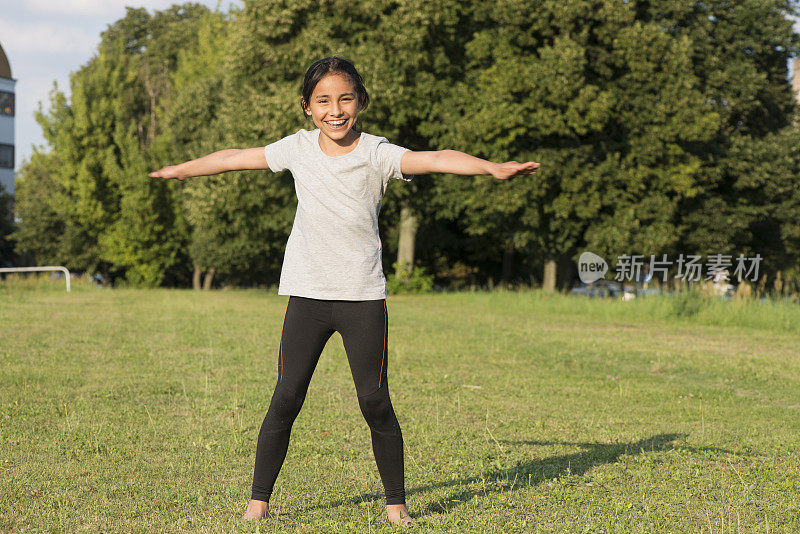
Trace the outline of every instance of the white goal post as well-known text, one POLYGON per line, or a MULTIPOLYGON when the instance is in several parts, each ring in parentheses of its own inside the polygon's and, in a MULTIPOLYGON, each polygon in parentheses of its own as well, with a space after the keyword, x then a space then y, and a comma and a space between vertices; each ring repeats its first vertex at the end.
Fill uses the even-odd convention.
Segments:
POLYGON ((25 272, 54 271, 61 271, 65 274, 66 284, 66 291, 70 293, 70 273, 64 266, 43 266, 41 267, 22 267, 0 268, 0 273, 25 272))

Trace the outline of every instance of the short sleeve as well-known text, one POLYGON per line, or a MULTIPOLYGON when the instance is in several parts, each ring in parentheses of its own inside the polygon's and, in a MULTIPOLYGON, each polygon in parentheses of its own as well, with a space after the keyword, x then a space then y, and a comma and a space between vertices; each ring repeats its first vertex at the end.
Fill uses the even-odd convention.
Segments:
POLYGON ((401 172, 401 161, 403 154, 410 150, 401 146, 390 143, 386 138, 381 138, 376 148, 376 160, 383 174, 390 178, 394 178, 406 181, 411 181, 414 175, 406 175, 401 172))
POLYGON ((273 172, 280 172, 291 168, 292 159, 295 153, 296 142, 298 133, 295 133, 265 146, 264 151, 268 167, 273 172))

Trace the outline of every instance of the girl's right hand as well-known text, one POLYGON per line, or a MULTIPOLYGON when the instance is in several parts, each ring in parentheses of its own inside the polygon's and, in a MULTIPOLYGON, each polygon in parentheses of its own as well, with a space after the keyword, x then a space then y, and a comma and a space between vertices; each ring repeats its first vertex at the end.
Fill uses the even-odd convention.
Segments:
POLYGON ((149 177, 156 178, 172 179, 176 179, 180 181, 184 181, 186 177, 177 170, 178 165, 172 165, 170 166, 166 166, 156 171, 149 173, 149 177))

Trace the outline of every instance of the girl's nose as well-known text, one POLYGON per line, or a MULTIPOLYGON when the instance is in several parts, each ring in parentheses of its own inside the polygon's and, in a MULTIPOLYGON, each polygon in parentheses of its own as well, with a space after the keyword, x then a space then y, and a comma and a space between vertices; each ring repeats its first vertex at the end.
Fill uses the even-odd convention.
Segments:
POLYGON ((334 102, 332 106, 332 109, 331 114, 338 117, 341 113, 341 109, 339 104, 338 102, 334 102))

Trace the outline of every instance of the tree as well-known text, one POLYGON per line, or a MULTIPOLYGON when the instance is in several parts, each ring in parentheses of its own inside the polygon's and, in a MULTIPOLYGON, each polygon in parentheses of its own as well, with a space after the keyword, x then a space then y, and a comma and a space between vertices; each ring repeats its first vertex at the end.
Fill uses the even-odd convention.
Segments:
MULTIPOLYGON (((800 155, 797 149, 800 144, 800 130, 791 125, 751 140, 739 135, 734 139, 722 170, 725 175, 732 177, 735 202, 732 206, 721 204, 714 220, 715 228, 731 226, 737 229, 728 245, 734 247, 721 249, 720 253, 730 253, 734 258, 741 254, 750 257, 760 254, 765 260, 759 272, 772 275, 781 270, 791 271, 795 276, 800 275, 800 223, 797 216, 800 211, 800 189, 796 179, 800 172, 800 155)), ((706 236, 707 241, 712 242, 713 236, 706 236)))
MULTIPOLYGON (((657 20, 672 35, 688 37, 693 44, 693 62, 703 94, 721 119, 721 125, 712 142, 707 145, 699 182, 701 186, 697 195, 681 202, 678 218, 681 222, 680 243, 690 251, 703 254, 733 253, 737 250, 759 250, 760 241, 750 227, 754 224, 752 211, 736 209, 742 201, 739 185, 742 177, 731 169, 743 170, 740 159, 744 154, 741 147, 749 145, 774 156, 776 138, 771 136, 790 124, 795 104, 787 76, 787 60, 799 53, 800 36, 793 32, 791 16, 798 14, 795 2, 780 0, 754 0, 746 2, 716 1, 683 5, 679 2, 671 2, 657 9, 644 3, 640 7, 644 16, 657 20), (768 142, 759 140, 768 135, 768 142)), ((767 161, 749 150, 745 160, 767 161)), ((768 187, 768 181, 762 181, 761 186, 768 187)), ((779 176, 774 176, 776 182, 784 179, 779 176)))
POLYGON ((62 248, 65 244, 64 238, 66 223, 64 218, 54 206, 54 199, 63 194, 62 188, 55 176, 59 165, 55 155, 34 150, 30 160, 23 163, 16 177, 16 196, 15 211, 21 222, 11 238, 15 241, 15 251, 29 263, 43 265, 61 265, 65 263, 66 256, 62 248))
POLYGON ((513 281, 542 271, 546 288, 556 288, 557 265, 569 266, 583 248, 603 255, 761 250, 785 269, 796 259, 795 230, 789 216, 794 196, 786 181, 794 169, 789 125, 795 105, 786 78, 786 59, 800 49, 787 17, 796 7, 787 0, 709 1, 542 0, 407 2, 376 0, 339 4, 313 0, 265 2, 246 0, 243 9, 224 15, 190 3, 153 14, 131 8, 105 32, 97 55, 72 76, 70 102, 55 88, 50 111, 38 115, 52 150, 20 174, 53 192, 47 199, 22 186, 20 248, 59 258, 73 269, 103 271, 141 285, 184 283, 193 269, 196 286, 210 286, 215 276, 225 283, 250 285, 276 280, 296 207, 289 173, 233 172, 178 183, 145 179, 148 170, 225 148, 261 146, 307 127, 298 99, 304 73, 312 61, 334 54, 354 61, 373 99, 360 116, 366 130, 414 150, 457 149, 491 160, 535 160, 543 162, 538 174, 500 182, 489 177, 437 176, 394 185, 385 194, 380 225, 390 256, 398 244, 398 264, 421 262, 444 277, 513 281), (749 183, 741 177, 750 165, 763 165, 774 173, 749 183), (32 233, 62 228, 52 246, 32 233))
POLYGON ((786 123, 790 109, 785 73, 786 53, 793 48, 787 2, 769 1, 741 3, 629 2, 573 0, 567 2, 537 1, 535 9, 525 9, 524 3, 481 4, 475 10, 475 29, 465 49, 469 67, 464 78, 430 115, 442 125, 425 124, 438 148, 453 147, 491 159, 534 159, 544 164, 536 176, 499 185, 478 177, 474 184, 461 179, 437 181, 428 213, 440 221, 466 218, 463 231, 475 241, 469 259, 488 271, 502 257, 504 279, 513 270, 508 266, 515 250, 528 251, 527 262, 544 257, 546 288, 554 288, 557 259, 577 256, 582 247, 602 254, 670 252, 702 235, 692 217, 705 213, 733 189, 717 187, 719 163, 729 138, 739 129, 753 134, 786 123))
POLYGON ((169 73, 174 70, 177 59, 178 43, 190 47, 196 43, 198 20, 208 9, 195 3, 172 7, 151 17, 146 10, 128 8, 125 16, 103 32, 98 52, 86 65, 70 76, 72 94, 69 101, 55 88, 51 95, 51 110, 46 114, 40 110, 36 116, 59 164, 52 172, 59 186, 51 204, 65 224, 59 248, 68 268, 92 272, 101 271, 107 277, 125 275, 131 284, 152 286, 160 284, 168 269, 184 260, 181 252, 185 247, 186 231, 168 185, 153 181, 146 176, 154 159, 160 159, 152 144, 159 129, 158 112, 160 103, 169 93, 169 73))
MULTIPOLYGON (((630 233, 629 225, 613 223, 623 209, 619 204, 637 205, 644 193, 661 194, 660 211, 665 208, 662 192, 653 188, 683 155, 683 151, 661 161, 643 157, 644 143, 636 144, 635 136, 655 128, 663 121, 671 129, 679 122, 675 115, 702 116, 703 108, 693 101, 663 103, 665 118, 635 114, 648 104, 671 97, 660 84, 669 80, 667 88, 686 85, 686 69, 678 73, 681 57, 685 65, 686 49, 659 34, 658 27, 637 22, 633 6, 613 1, 574 0, 567 2, 542 1, 534 10, 524 9, 523 3, 481 4, 475 15, 477 27, 466 47, 468 72, 432 115, 442 126, 430 127, 440 148, 451 146, 494 160, 535 160, 544 162, 537 175, 500 184, 484 178, 437 181, 432 208, 443 217, 467 217, 466 232, 481 244, 473 248, 482 252, 473 259, 488 267, 502 258, 502 278, 510 279, 515 251, 523 251, 523 259, 530 263, 543 260, 545 288, 555 289, 556 261, 584 244, 588 232, 596 247, 601 245, 600 228, 630 233), (662 70, 652 65, 660 57, 676 62, 662 70), (659 168, 641 171, 649 163, 659 168)), ((658 228, 659 239, 668 239, 670 231, 666 228, 658 228)), ((657 151, 662 143, 646 145, 648 150, 657 151)))
MULTIPOLYGON (((223 148, 221 130, 217 119, 223 98, 223 67, 229 46, 230 18, 219 12, 208 12, 202 17, 198 30, 198 47, 191 49, 182 49, 179 54, 177 67, 172 76, 173 93, 163 106, 164 128, 157 142, 164 147, 169 161, 183 161, 196 158, 223 148)), ((188 252, 193 264, 193 285, 195 289, 201 289, 201 275, 205 272, 204 288, 210 288, 217 269, 224 273, 230 272, 227 266, 236 253, 229 248, 231 242, 218 232, 227 211, 236 212, 236 206, 231 206, 220 195, 219 185, 227 179, 227 175, 222 177, 207 177, 190 180, 179 188, 181 209, 190 228, 188 252)))

